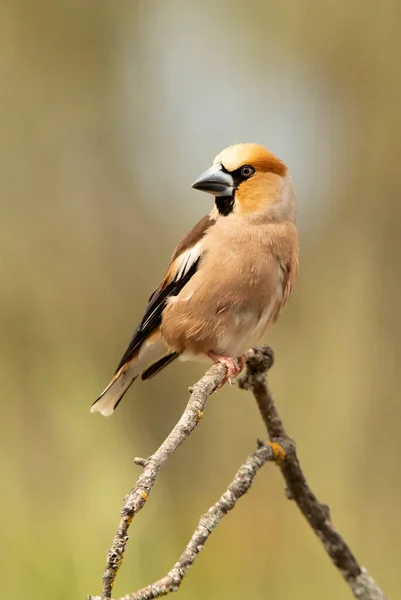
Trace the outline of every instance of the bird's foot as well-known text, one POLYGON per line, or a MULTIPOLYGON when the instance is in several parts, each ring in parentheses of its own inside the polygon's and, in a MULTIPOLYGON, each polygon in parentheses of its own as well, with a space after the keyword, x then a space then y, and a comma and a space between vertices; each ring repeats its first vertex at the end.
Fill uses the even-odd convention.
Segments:
POLYGON ((227 373, 219 387, 222 387, 228 380, 231 384, 230 377, 235 377, 239 374, 243 367, 245 362, 241 356, 238 361, 234 358, 221 355, 217 354, 213 352, 208 352, 208 356, 216 363, 220 363, 224 365, 227 369, 227 373))
POLYGON ((246 363, 247 357, 247 353, 240 355, 237 360, 241 372, 244 367, 246 363))

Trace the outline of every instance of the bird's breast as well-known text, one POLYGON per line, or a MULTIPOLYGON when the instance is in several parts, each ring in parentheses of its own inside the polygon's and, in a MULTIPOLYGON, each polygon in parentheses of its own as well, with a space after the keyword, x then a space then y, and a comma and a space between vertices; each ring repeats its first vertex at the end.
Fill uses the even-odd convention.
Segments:
MULTIPOLYGON (((256 343, 274 321, 283 302, 285 275, 269 240, 269 231, 263 227, 246 229, 226 227, 207 234, 205 241, 205 249, 197 271, 175 299, 169 301, 163 314, 162 325, 162 334, 173 349, 180 352, 195 355, 212 351, 216 353, 235 357, 245 352, 256 343)), ((218 227, 218 222, 213 229, 218 227)))

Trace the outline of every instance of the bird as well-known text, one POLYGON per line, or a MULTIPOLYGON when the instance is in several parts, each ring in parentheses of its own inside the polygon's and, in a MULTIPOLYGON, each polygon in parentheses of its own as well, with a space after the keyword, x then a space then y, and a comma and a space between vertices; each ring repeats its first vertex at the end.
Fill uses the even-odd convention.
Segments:
POLYGON ((195 225, 176 247, 163 280, 150 297, 143 317, 118 365, 113 378, 91 407, 91 412, 99 412, 105 416, 111 415, 133 382, 139 375, 144 380, 150 379, 178 358, 185 360, 207 360, 224 364, 227 370, 224 382, 237 375, 243 367, 246 351, 257 343, 277 320, 292 292, 298 273, 297 197, 292 179, 284 162, 259 143, 239 143, 228 147, 217 155, 212 165, 192 184, 192 188, 211 194, 215 198, 212 210, 195 225))

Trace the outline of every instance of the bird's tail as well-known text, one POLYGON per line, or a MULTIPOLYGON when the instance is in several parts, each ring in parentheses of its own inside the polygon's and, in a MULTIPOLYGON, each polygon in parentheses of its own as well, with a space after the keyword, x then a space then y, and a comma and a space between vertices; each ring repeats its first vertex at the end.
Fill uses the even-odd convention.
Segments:
POLYGON ((104 416, 110 416, 113 412, 131 385, 135 380, 137 376, 137 369, 134 369, 134 365, 127 365, 127 369, 122 368, 113 378, 91 407, 90 412, 99 412, 104 416))
POLYGON ((149 337, 142 345, 135 355, 120 368, 108 385, 99 397, 92 405, 91 412, 99 412, 105 416, 110 416, 113 412, 131 385, 140 374, 143 373, 143 379, 147 379, 154 375, 173 360, 178 354, 172 354, 164 341, 161 337, 160 332, 155 332, 155 334, 149 337))

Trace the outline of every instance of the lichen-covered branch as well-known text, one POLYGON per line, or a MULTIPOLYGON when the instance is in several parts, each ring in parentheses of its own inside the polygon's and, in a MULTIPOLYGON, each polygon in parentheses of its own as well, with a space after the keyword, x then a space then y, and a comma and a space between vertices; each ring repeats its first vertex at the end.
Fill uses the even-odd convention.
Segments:
POLYGON ((226 374, 226 367, 220 364, 215 364, 207 372, 192 388, 190 398, 180 419, 161 446, 147 459, 135 459, 136 463, 144 467, 135 485, 125 498, 121 513, 121 519, 111 547, 107 554, 107 560, 103 578, 102 598, 107 599, 111 598, 112 589, 117 572, 122 562, 123 555, 129 538, 127 532, 133 518, 144 506, 155 483, 158 474, 165 464, 170 456, 192 432, 202 417, 208 398, 221 384, 226 374))
MULTIPOLYGON (((294 442, 287 434, 267 385, 266 374, 273 364, 274 356, 270 347, 254 348, 248 353, 246 374, 238 380, 239 387, 253 392, 270 438, 270 443, 258 442, 259 448, 248 457, 221 498, 201 517, 193 535, 178 561, 165 577, 138 591, 125 596, 120 600, 151 600, 176 591, 208 538, 225 514, 233 508, 240 497, 248 491, 258 470, 268 461, 275 460, 279 465, 287 486, 287 497, 295 502, 324 547, 331 560, 348 584, 355 598, 359 600, 385 600, 385 595, 366 569, 359 564, 349 547, 332 523, 328 506, 319 502, 309 487, 299 462, 294 442)), ((143 470, 135 486, 126 497, 121 513, 121 520, 111 548, 108 552, 106 568, 104 572, 102 597, 88 595, 88 600, 109 600, 117 572, 121 564, 128 538, 127 532, 132 519, 144 505, 160 471, 170 456, 189 435, 200 421, 209 396, 219 387, 226 373, 224 365, 214 365, 191 390, 191 395, 182 417, 158 450, 148 459, 135 459, 136 463, 142 466, 143 470)))
POLYGON ((359 564, 348 545, 336 529, 331 521, 329 507, 325 504, 320 503, 308 485, 298 458, 294 441, 290 438, 285 429, 267 384, 266 373, 272 367, 274 360, 273 351, 267 347, 252 349, 248 355, 246 374, 239 379, 239 388, 252 391, 258 404, 259 410, 268 432, 271 442, 280 446, 284 451, 285 455, 279 463, 287 488, 287 497, 295 502, 313 530, 322 543, 328 555, 347 583, 358 600, 385 600, 385 595, 378 585, 369 574, 367 570, 359 564))
MULTIPOLYGON (((276 459, 276 453, 273 445, 259 441, 257 450, 248 457, 237 472, 233 480, 221 497, 209 510, 200 517, 198 524, 190 540, 181 556, 167 575, 154 583, 136 592, 124 596, 121 600, 152 600, 176 591, 211 534, 225 515, 234 508, 237 502, 250 488, 258 470, 268 461, 276 459)), ((101 600, 100 598, 92 597, 92 600, 101 600)))

